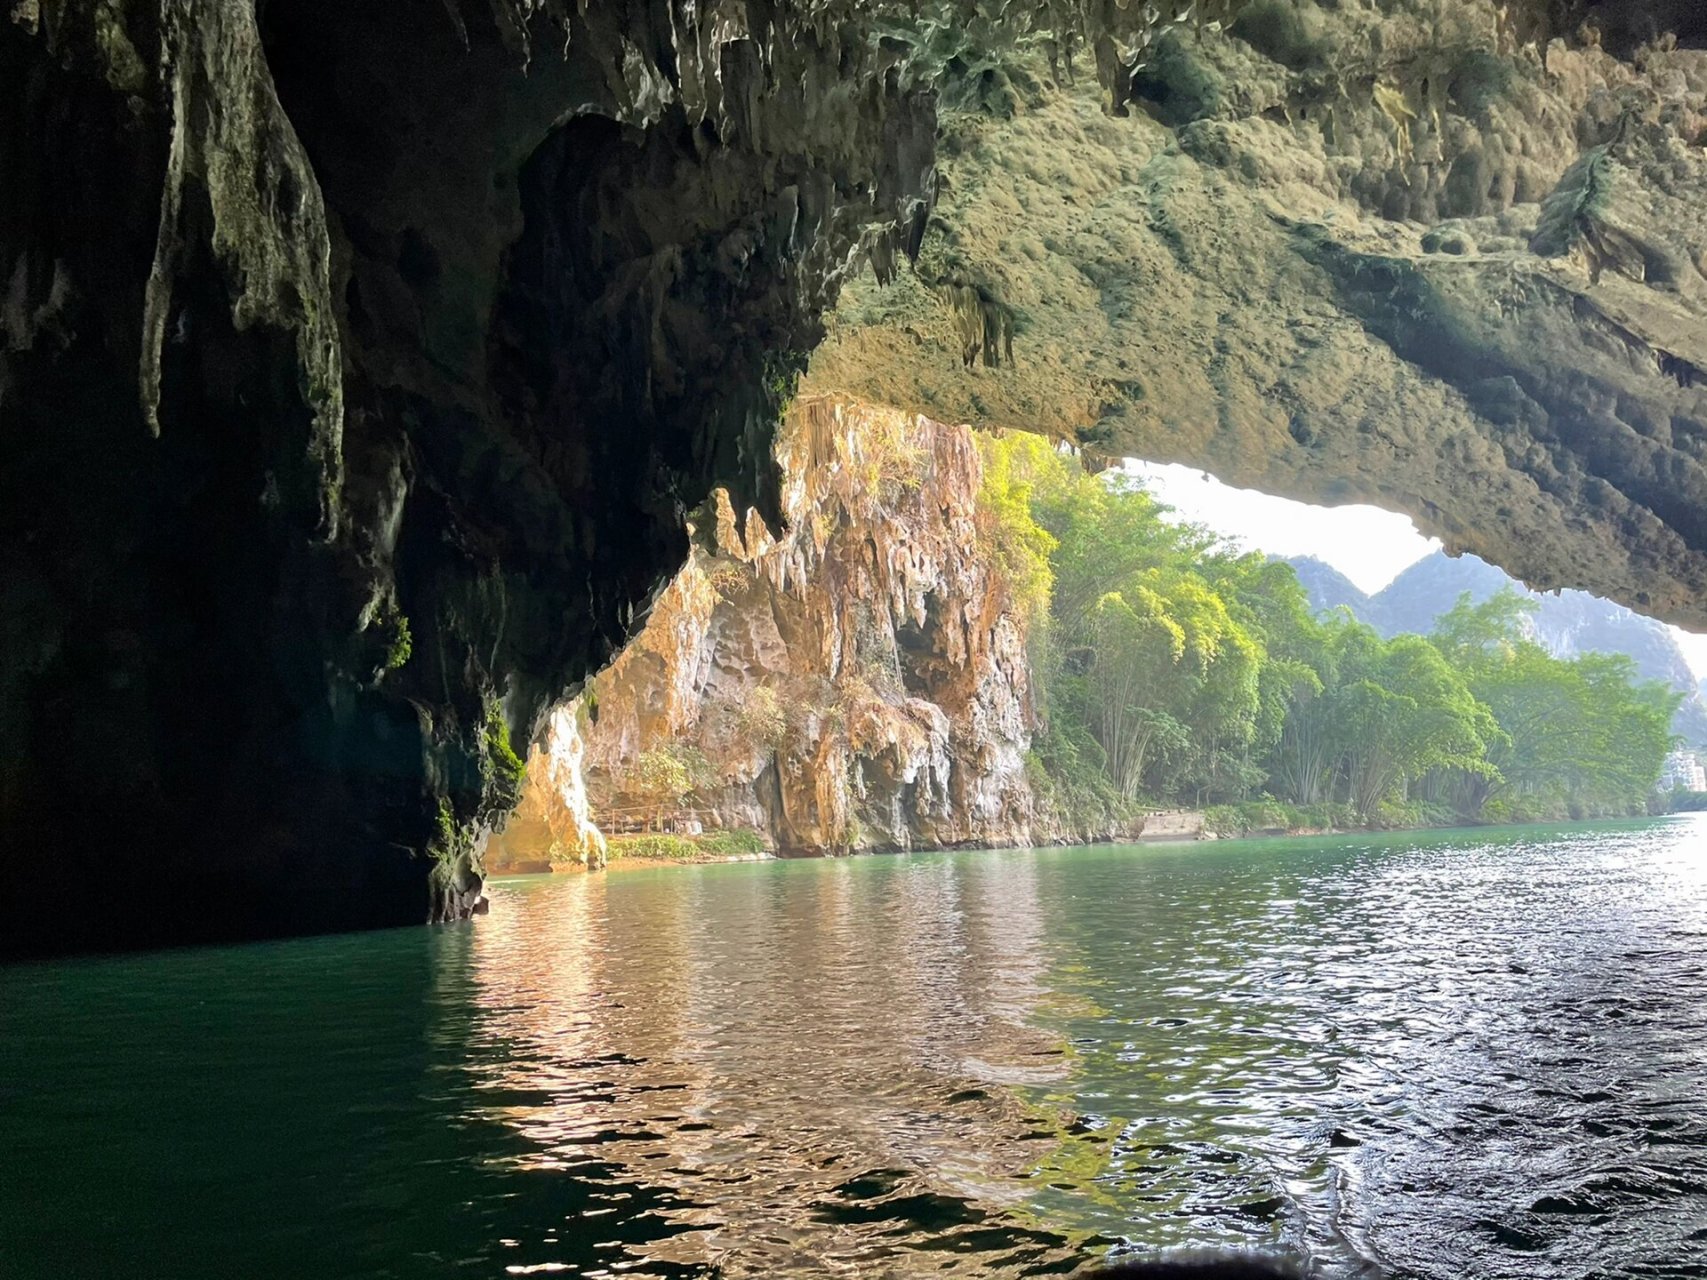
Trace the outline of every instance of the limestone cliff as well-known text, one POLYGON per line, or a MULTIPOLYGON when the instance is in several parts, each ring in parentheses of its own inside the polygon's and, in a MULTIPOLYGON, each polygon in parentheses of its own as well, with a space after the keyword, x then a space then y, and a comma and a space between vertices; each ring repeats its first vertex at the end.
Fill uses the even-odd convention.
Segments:
POLYGON ((515 802, 522 761, 556 707, 625 640, 631 620, 686 556, 683 516, 719 485, 775 520, 774 419, 844 275, 869 267, 886 277, 915 241, 928 202, 935 97, 880 31, 819 6, 338 0, 7 0, 0 4, 0 609, 0 872, 13 892, 0 952, 127 945, 457 918, 478 901, 480 845, 515 802), (72 786, 73 761, 114 761, 72 786))
POLYGON ((743 538, 726 507, 652 611, 640 635, 590 687, 586 761, 594 811, 611 828, 646 826, 678 809, 708 826, 754 830, 783 853, 1030 843, 1056 833, 1036 811, 1025 767, 1033 716, 1026 624, 983 548, 978 500, 981 469, 971 431, 899 411, 803 399, 786 419, 779 447, 787 531, 774 537, 754 521, 743 538), (663 804, 639 782, 638 762, 663 749, 689 761, 695 790, 677 805, 663 804))
POLYGON ((581 703, 578 699, 551 712, 544 735, 529 754, 519 802, 502 827, 489 836, 484 852, 484 866, 490 874, 516 874, 568 869, 598 869, 606 865, 607 840, 593 820, 583 776, 585 749, 580 723, 581 703))

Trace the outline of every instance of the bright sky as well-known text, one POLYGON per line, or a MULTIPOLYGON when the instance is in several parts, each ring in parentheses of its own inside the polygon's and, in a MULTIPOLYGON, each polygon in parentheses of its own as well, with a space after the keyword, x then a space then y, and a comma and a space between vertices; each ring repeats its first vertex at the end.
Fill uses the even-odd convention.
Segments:
MULTIPOLYGON (((1378 592, 1409 566, 1433 552, 1441 543, 1420 533, 1408 517, 1363 504, 1324 508, 1225 485, 1206 473, 1186 467, 1128 460, 1124 469, 1143 479, 1152 493, 1183 516, 1265 553, 1286 556, 1313 556, 1333 566, 1368 594, 1378 592)), ((1707 635, 1698 635, 1673 627, 1673 631, 1697 678, 1707 678, 1707 635)))

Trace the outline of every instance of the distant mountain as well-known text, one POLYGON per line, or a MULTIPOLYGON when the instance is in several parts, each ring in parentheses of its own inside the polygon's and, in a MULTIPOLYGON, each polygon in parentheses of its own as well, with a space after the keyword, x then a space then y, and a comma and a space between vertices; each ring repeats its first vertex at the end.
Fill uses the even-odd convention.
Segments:
MULTIPOLYGON (((1474 556, 1465 555, 1455 559, 1437 551, 1404 570, 1393 582, 1374 596, 1365 619, 1386 637, 1404 633, 1429 634, 1437 618, 1452 608, 1460 594, 1467 591, 1478 604, 1507 586, 1535 600, 1547 599, 1533 594, 1502 570, 1474 556)), ((1543 620, 1538 612, 1535 619, 1538 640, 1552 649, 1543 620)))
POLYGON ((1370 597, 1329 566, 1313 558, 1290 559, 1317 613, 1344 605, 1386 637, 1408 632, 1428 635, 1439 616, 1450 610, 1464 591, 1480 603, 1507 586, 1538 604, 1531 625, 1534 638, 1556 656, 1570 658, 1586 653, 1620 653, 1631 657, 1641 678, 1660 681, 1687 695, 1673 726, 1692 743, 1707 743, 1707 681, 1698 682, 1670 630, 1662 623, 1584 592, 1568 590, 1554 595, 1533 592, 1495 566, 1468 554, 1453 559, 1439 550, 1404 571, 1382 591, 1370 597))
POLYGON ((1312 611, 1319 614, 1329 612, 1342 606, 1350 608, 1359 618, 1367 617, 1371 598, 1344 575, 1327 563, 1314 557, 1300 557, 1289 560, 1307 594, 1312 611))

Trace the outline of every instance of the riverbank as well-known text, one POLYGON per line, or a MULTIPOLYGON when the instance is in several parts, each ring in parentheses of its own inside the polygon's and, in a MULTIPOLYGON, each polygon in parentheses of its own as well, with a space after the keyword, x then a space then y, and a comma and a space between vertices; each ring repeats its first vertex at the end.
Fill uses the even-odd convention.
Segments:
MULTIPOLYGON (((1226 830, 1226 817, 1213 810, 1169 810, 1154 816, 1165 820, 1148 825, 1141 836, 1129 840, 1047 841, 1025 847, 1044 849, 1093 848, 1108 845, 1214 844, 1232 840, 1272 840, 1361 835, 1393 835, 1552 827, 1589 822, 1628 822, 1655 815, 1606 815, 1593 819, 1539 818, 1525 821, 1472 823, 1461 819, 1401 825, 1387 824, 1351 824, 1343 826, 1273 825, 1226 830)), ((906 850, 876 847, 817 854, 805 853, 781 854, 764 846, 761 836, 752 831, 722 832, 694 836, 659 834, 611 838, 607 870, 614 870, 890 854, 906 850)), ((951 852, 955 850, 928 848, 915 852, 951 852)), ((560 870, 582 870, 581 866, 564 866, 560 870)))

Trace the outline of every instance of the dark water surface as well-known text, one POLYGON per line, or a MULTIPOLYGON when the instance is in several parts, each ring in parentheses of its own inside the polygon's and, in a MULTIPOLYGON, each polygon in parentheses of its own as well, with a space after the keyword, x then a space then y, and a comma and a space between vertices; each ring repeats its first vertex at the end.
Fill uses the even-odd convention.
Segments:
POLYGON ((0 970, 0 1276, 976 1276, 1062 1273, 1107 1246, 1254 1245, 1307 1257, 1323 1273, 1484 1280, 1707 1276, 1707 825, 1684 819, 1626 826, 715 866, 496 883, 491 916, 465 926, 0 970))

